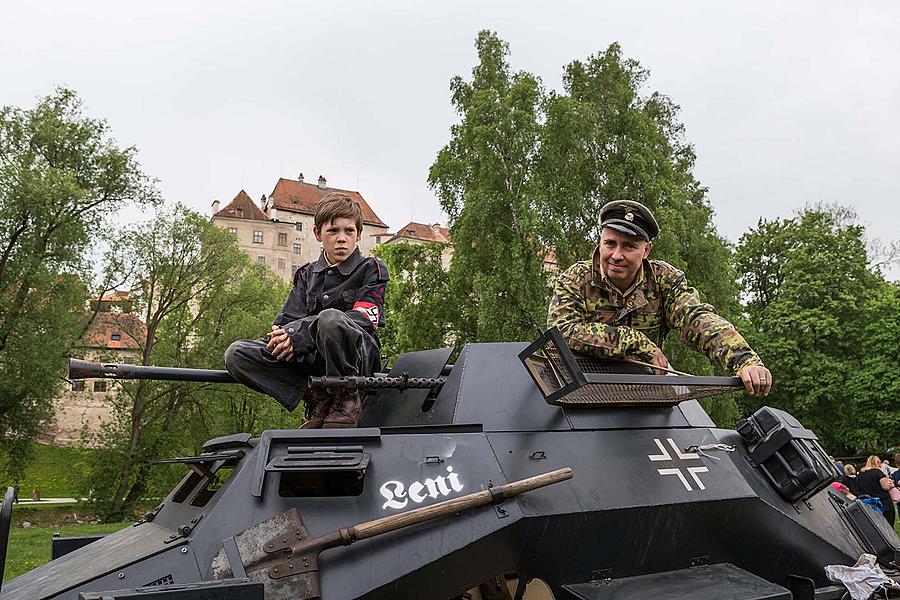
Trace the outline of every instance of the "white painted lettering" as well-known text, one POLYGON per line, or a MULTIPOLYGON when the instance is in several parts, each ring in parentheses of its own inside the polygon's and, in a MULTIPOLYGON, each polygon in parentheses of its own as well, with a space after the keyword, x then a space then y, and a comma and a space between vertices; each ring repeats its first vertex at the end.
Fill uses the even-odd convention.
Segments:
POLYGON ((446 471, 450 472, 448 479, 453 490, 457 492, 461 491, 463 488, 463 486, 459 480, 458 475, 452 472, 454 468, 448 466, 446 471))
POLYGON ((438 499, 463 490, 464 486, 461 482, 458 474, 453 472, 453 468, 448 466, 447 469, 448 475, 435 477, 413 482, 407 485, 399 481, 394 480, 385 482, 379 489, 380 494, 387 500, 381 508, 385 509, 401 509, 406 507, 410 500, 418 505, 428 498, 438 499))
POLYGON ((446 479, 442 476, 438 476, 434 480, 437 486, 437 490, 440 494, 445 496, 450 494, 451 490, 446 483, 446 479))
POLYGON ((398 481, 388 481, 383 484, 380 489, 380 494, 388 500, 383 504, 383 509, 391 508, 394 509, 402 509, 408 504, 408 500, 404 499, 406 495, 404 491, 404 484, 398 481), (401 503, 397 498, 403 499, 401 503))
POLYGON ((426 499, 426 495, 420 493, 425 489, 425 485, 417 481, 410 484, 408 492, 409 494, 409 498, 416 503, 420 503, 426 499))

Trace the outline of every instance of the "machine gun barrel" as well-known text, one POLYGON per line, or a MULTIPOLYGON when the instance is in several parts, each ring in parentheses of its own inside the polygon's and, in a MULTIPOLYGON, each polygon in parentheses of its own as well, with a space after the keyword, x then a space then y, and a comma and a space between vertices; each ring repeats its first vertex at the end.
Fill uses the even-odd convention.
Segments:
POLYGON ((421 389, 431 389, 441 387, 446 380, 442 378, 410 377, 405 375, 398 377, 381 376, 376 374, 376 376, 311 376, 309 380, 310 387, 319 388, 378 389, 383 388, 410 389, 416 388, 421 389))
POLYGON ((126 364, 107 364, 77 359, 69 359, 69 379, 103 378, 120 379, 133 379, 183 381, 225 383, 237 383, 228 371, 216 370, 145 366, 126 364))

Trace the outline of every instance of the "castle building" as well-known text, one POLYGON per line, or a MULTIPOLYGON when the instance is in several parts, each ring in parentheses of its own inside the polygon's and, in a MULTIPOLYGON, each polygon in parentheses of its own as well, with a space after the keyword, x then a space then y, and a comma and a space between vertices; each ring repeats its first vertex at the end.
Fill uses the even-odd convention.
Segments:
MULTIPOLYGON (((138 341, 146 338, 146 327, 136 314, 131 312, 132 302, 129 293, 115 291, 91 299, 89 310, 96 313, 85 333, 77 344, 75 358, 106 363, 123 363, 132 364, 139 361, 141 351, 138 341)), ((101 379, 72 380, 54 401, 54 421, 46 426, 40 437, 41 442, 59 446, 72 446, 80 443, 82 431, 96 431, 112 418, 112 404, 110 399, 118 384, 115 380, 101 379)))
POLYGON ((322 247, 313 234, 314 216, 319 203, 323 197, 332 192, 345 192, 361 206, 363 220, 363 230, 359 245, 361 252, 365 255, 371 254, 375 245, 387 239, 388 227, 377 215, 359 192, 328 187, 325 178, 320 175, 316 184, 306 183, 301 173, 296 180, 280 178, 269 196, 263 196, 257 205, 244 190, 240 191, 231 202, 221 208, 218 199, 212 203, 212 222, 236 235, 240 248, 252 258, 266 265, 286 281, 291 282, 295 271, 303 265, 318 259, 322 247))
MULTIPOLYGON (((453 246, 449 228, 438 224, 427 224, 411 222, 401 228, 394 234, 387 234, 386 239, 381 239, 378 243, 393 244, 399 243, 422 244, 442 244, 443 248, 441 256, 441 262, 444 270, 448 270, 453 254, 453 246)), ((543 254, 542 258, 544 270, 549 273, 555 273, 558 269, 558 262, 552 250, 547 249, 543 254)))
POLYGON ((448 269, 452 258, 453 250, 449 229, 439 224, 425 224, 414 222, 410 222, 388 238, 382 242, 388 244, 404 243, 419 244, 440 244, 444 245, 441 255, 441 262, 444 270, 448 269))

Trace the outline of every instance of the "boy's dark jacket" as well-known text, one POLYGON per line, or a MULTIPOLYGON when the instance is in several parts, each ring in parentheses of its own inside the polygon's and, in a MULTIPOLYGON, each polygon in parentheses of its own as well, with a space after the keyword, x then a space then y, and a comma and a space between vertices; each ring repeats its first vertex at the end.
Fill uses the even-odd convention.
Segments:
POLYGON ((290 337, 296 361, 301 362, 316 350, 308 326, 323 309, 333 308, 343 312, 378 341, 376 329, 385 325, 384 306, 385 287, 389 279, 387 266, 378 257, 363 257, 358 248, 348 258, 335 267, 329 266, 322 252, 318 260, 307 264, 297 270, 294 276, 293 287, 281 312, 277 316, 273 324, 284 327, 290 337))

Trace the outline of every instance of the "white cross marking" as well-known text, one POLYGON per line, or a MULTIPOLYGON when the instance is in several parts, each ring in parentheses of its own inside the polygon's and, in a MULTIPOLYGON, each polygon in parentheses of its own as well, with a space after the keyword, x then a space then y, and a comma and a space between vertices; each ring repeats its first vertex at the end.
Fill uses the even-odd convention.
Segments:
MULTIPOLYGON (((682 454, 679 449, 671 438, 667 438, 667 440, 671 446, 678 458, 683 460, 692 459, 697 459, 700 457, 695 453, 686 453, 682 454)), ((658 444, 659 444, 659 440, 655 440, 658 444)))
POLYGON ((687 468, 687 470, 694 480, 700 490, 705 490, 705 487, 697 475, 697 473, 704 473, 709 471, 707 467, 703 466, 704 467, 691 467, 687 468))
POLYGON ((662 454, 656 455, 648 455, 648 458, 652 461, 665 461, 672 460, 671 456, 665 448, 659 439, 654 438, 654 441, 658 447, 662 454))
MULTIPOLYGON (((684 486, 686 490, 690 492, 707 489, 697 474, 709 472, 708 468, 704 466, 699 466, 695 467, 684 467, 697 486, 694 489, 680 468, 656 469, 661 476, 670 475, 676 475, 684 486)), ((673 455, 665 446, 660 439, 654 438, 654 442, 659 450, 661 454, 647 455, 650 461, 673 461, 673 455)), ((698 453, 688 452, 682 452, 672 438, 665 438, 674 453, 674 456, 679 460, 700 460, 698 453)))
POLYGON ((681 481, 687 491, 693 491, 689 483, 686 479, 682 473, 680 469, 658 469, 659 475, 677 475, 681 481))

